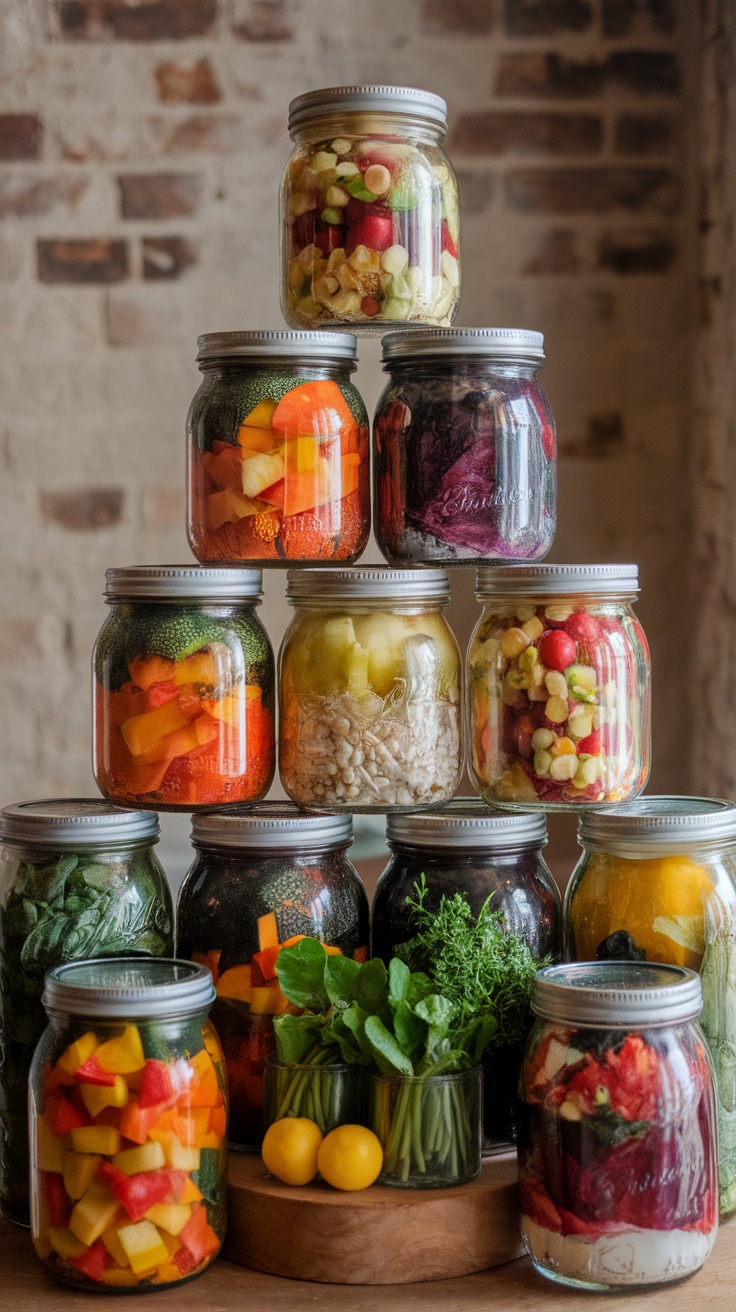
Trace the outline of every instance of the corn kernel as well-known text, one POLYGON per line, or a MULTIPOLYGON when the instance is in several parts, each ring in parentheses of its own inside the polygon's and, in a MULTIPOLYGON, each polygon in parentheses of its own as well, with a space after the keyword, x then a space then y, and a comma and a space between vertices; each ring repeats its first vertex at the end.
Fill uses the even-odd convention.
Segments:
POLYGON ((503 655, 509 659, 513 659, 521 654, 530 645, 530 640, 526 633, 520 628, 512 627, 504 631, 501 641, 501 648, 503 655))
POLYGON ((549 750, 556 741, 556 736, 552 730, 545 728, 539 728, 534 733, 531 740, 533 751, 549 750))
POLYGON ((564 675, 560 671, 549 670, 545 677, 545 685, 550 695, 566 700, 568 695, 568 689, 567 682, 564 675))
POLYGON ((560 782, 572 780, 577 770, 577 759, 575 755, 561 755, 553 759, 550 768, 550 776, 556 781, 560 782))
POLYGON ((573 612, 573 607, 563 604, 552 604, 545 607, 545 617, 552 622, 563 623, 568 619, 573 612))
POLYGON ((544 630, 542 622, 534 614, 533 617, 523 623, 522 628, 529 638, 531 642, 535 642, 541 635, 544 630))
POLYGON ((533 763, 535 773, 539 776, 544 777, 549 775, 553 759, 549 751, 545 750, 539 750, 535 752, 533 763))
POLYGON ((545 708, 545 716, 553 723, 560 724, 566 722, 568 715, 567 701, 558 696, 554 695, 547 700, 545 708))
POLYGON ((576 755, 576 749, 574 744, 569 737, 563 736, 558 738, 554 744, 550 747, 551 754, 555 757, 566 755, 576 755))

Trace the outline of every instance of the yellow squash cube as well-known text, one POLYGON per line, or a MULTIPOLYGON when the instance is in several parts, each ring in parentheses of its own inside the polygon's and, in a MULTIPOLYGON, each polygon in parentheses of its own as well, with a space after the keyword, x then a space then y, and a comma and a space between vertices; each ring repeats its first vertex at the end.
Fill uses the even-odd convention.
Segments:
POLYGON ((48 1124, 46 1116, 42 1114, 37 1117, 36 1124, 36 1144, 37 1158, 36 1165, 39 1170, 57 1173, 62 1173, 64 1156, 63 1139, 55 1135, 48 1124))
POLYGON ((90 1153, 110 1156, 119 1152, 121 1147, 121 1136, 119 1130, 112 1126, 98 1125, 74 1128, 70 1135, 72 1149, 77 1153, 90 1153))
POLYGON ((113 1226, 120 1217, 121 1210, 119 1201, 106 1184, 98 1179, 91 1184, 83 1196, 76 1204, 72 1212, 69 1224, 70 1230, 86 1245, 91 1245, 113 1226))
POLYGON ((79 1087, 80 1095, 89 1114, 94 1118, 107 1107, 122 1108, 126 1106, 129 1098, 129 1091, 124 1079, 121 1075, 116 1075, 114 1086, 107 1086, 82 1083, 79 1087))
POLYGON ((130 1263, 131 1269, 136 1275, 140 1275, 168 1262, 169 1255, 158 1231, 151 1221, 145 1219, 134 1224, 122 1227, 118 1232, 121 1243, 130 1263))
POLYGON ((145 1218, 151 1221, 160 1229, 172 1236, 177 1236, 188 1222, 191 1215, 191 1210, 188 1206, 181 1204, 171 1204, 161 1203, 153 1206, 145 1213, 145 1218))
POLYGON ((61 1257, 66 1259, 80 1257, 86 1251, 87 1245, 74 1234, 70 1229, 49 1227, 48 1232, 48 1238, 54 1251, 61 1257))
POLYGON ((142 1069, 145 1063, 145 1057, 139 1032, 136 1026, 127 1026, 121 1036, 109 1040, 98 1049, 96 1055, 102 1069, 108 1073, 123 1075, 131 1074, 142 1069))
POLYGON ((119 1234, 120 1226, 114 1226, 101 1235, 102 1242, 107 1251, 115 1263, 121 1267, 128 1267, 129 1263, 127 1255, 120 1241, 119 1234))
POLYGON ((188 1173, 199 1170, 200 1164, 200 1152, 199 1148, 183 1146, 173 1134, 163 1145, 167 1165, 175 1169, 184 1171, 188 1173))
POLYGON ((64 1152, 63 1178, 65 1191, 72 1200, 76 1201, 82 1198, 96 1176, 101 1159, 100 1155, 71 1151, 64 1152))
POLYGON ((166 1161, 164 1150, 161 1144, 157 1142, 146 1142, 142 1146, 121 1151, 113 1157, 113 1165, 130 1176, 147 1171, 155 1170, 164 1166, 166 1161))
POLYGON ((97 1037, 93 1032, 89 1031, 69 1045, 59 1059, 57 1064, 65 1074, 73 1075, 79 1066, 86 1062, 98 1047, 99 1042, 97 1037))

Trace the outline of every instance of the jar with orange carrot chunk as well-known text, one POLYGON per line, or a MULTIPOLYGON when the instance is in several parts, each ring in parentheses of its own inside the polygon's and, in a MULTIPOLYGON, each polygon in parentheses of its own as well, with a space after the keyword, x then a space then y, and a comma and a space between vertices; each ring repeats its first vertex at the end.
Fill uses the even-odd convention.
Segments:
POLYGON ((50 1274, 67 1285, 104 1292, 174 1285, 202 1273, 218 1255, 224 1234, 227 1163, 227 1087, 221 1048, 207 1015, 215 994, 209 971, 190 962, 125 956, 71 963, 53 968, 47 975, 43 1001, 50 1022, 36 1049, 30 1077, 31 1215, 33 1245, 50 1274))
POLYGON ((253 611, 262 593, 260 570, 162 566, 107 570, 106 598, 113 610, 98 638, 94 655, 94 767, 98 786, 109 799, 157 809, 190 811, 232 802, 256 802, 268 791, 274 771, 274 659, 269 639, 253 611))
POLYGON ((198 363, 205 377, 191 404, 188 419, 188 535, 193 552, 201 562, 242 562, 261 566, 327 561, 354 562, 366 546, 370 527, 369 430, 365 405, 349 377, 356 367, 356 339, 352 334, 270 331, 207 333, 198 339, 198 363))

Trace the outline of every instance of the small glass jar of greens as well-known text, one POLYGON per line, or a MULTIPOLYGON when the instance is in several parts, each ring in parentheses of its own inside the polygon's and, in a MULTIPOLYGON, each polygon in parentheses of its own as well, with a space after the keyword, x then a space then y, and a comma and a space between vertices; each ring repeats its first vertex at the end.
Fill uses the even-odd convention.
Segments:
POLYGON ((173 912, 167 879, 154 850, 159 831, 158 816, 152 812, 127 810, 93 798, 25 802, 5 807, 0 814, 0 1089, 0 1208, 12 1221, 29 1224, 27 1090, 32 1054, 46 1024, 41 998, 45 971, 66 961, 132 952, 162 957, 173 950, 173 912))
POLYGON ((479 1065, 470 1068, 429 1075, 406 1075, 382 1072, 372 1074, 369 1080, 369 1125, 380 1141, 384 1152, 384 1161, 377 1183, 414 1189, 444 1188, 468 1183, 479 1175, 481 1167, 481 1117, 483 1070, 479 1065))
POLYGON ((267 1058, 264 1075, 264 1095, 263 1122, 265 1131, 273 1122, 286 1117, 304 1117, 314 1122, 324 1135, 342 1124, 364 1124, 363 1095, 364 1083, 360 1069, 345 1063, 332 1061, 329 1049, 322 1047, 302 1062, 282 1060, 273 1055, 267 1058))

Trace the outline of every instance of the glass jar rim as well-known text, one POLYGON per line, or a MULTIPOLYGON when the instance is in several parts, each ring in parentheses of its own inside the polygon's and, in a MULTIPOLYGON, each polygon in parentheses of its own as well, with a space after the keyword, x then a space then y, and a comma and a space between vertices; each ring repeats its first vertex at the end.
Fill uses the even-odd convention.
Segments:
POLYGON ((538 971, 534 981, 531 1006, 536 1015, 556 1023, 594 1028, 659 1028, 688 1022, 697 1018, 702 1008, 702 988, 699 974, 683 967, 650 962, 612 961, 572 963, 546 967, 538 971))
POLYGON ((81 848, 124 847, 144 839, 156 842, 159 834, 159 818, 155 812, 129 809, 100 799, 80 798, 46 799, 11 804, 0 810, 0 842, 19 846, 52 850, 76 850, 81 848))
POLYGON ((262 570, 254 568, 216 568, 200 565, 163 565, 152 566, 115 567, 107 570, 104 596, 107 602, 124 601, 186 602, 195 601, 216 603, 258 602, 262 594, 262 570))
POLYGON ((427 601, 448 604, 450 599, 449 578, 447 570, 426 568, 410 569, 392 569, 366 566, 353 568, 331 569, 288 570, 287 575, 287 600, 297 606, 300 600, 321 600, 332 602, 386 601, 400 604, 427 601))
POLYGON ((382 358, 385 370, 390 368, 388 362, 429 357, 468 357, 515 364, 528 364, 536 368, 544 359, 544 334, 534 330, 506 328, 446 328, 416 328, 388 333, 382 339, 382 358))
POLYGON ((651 856, 664 855, 665 848, 671 854, 701 846, 715 848, 736 843, 736 804, 727 800, 673 795, 651 795, 581 815, 578 825, 578 843, 586 850, 632 858, 641 855, 642 849, 651 849, 651 856))
POLYGON ((289 102, 288 117, 288 131, 293 141, 298 130, 320 118, 342 113, 384 113, 417 118, 440 130, 443 137, 447 129, 447 105, 445 100, 437 94, 413 87, 377 84, 364 84, 323 88, 302 94, 289 102))
POLYGON ((192 816, 192 843, 199 848, 227 849, 231 852, 241 850, 296 850, 307 853, 319 852, 327 849, 349 847, 353 841, 353 823, 351 814, 317 814, 304 812, 290 802, 271 801, 249 808, 231 807, 226 810, 199 813, 192 816))
POLYGON ((386 839, 389 844, 406 845, 420 848, 451 847, 465 850, 501 852, 517 849, 535 849, 543 847, 548 841, 546 817, 544 813, 509 812, 494 808, 468 797, 453 799, 438 809, 428 812, 389 814, 386 823, 386 839))
POLYGON ((297 364, 301 359, 310 364, 325 361, 330 364, 357 363, 357 336, 343 332, 318 332, 277 330, 249 331, 214 332, 203 334, 197 338, 197 363, 201 365, 223 360, 233 362, 241 361, 272 363, 280 358, 287 358, 297 364))
POLYGON ((49 1015, 61 1014, 113 1020, 132 1019, 161 1019, 207 1011, 214 1001, 216 993, 211 973, 207 967, 185 960, 129 954, 113 957, 102 957, 65 963, 52 968, 46 975, 42 1002, 49 1015))
POLYGON ((532 566, 479 566, 476 577, 476 596, 478 600, 493 599, 500 597, 539 596, 573 596, 577 594, 605 597, 638 597, 638 566, 634 564, 539 564, 532 566))

